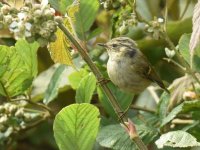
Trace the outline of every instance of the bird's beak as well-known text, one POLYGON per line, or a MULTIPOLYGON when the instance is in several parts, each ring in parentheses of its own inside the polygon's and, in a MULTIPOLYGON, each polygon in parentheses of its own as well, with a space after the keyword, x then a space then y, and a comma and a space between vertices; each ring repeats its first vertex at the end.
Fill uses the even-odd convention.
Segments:
POLYGON ((101 46, 105 48, 107 48, 107 45, 104 43, 98 43, 97 45, 101 46))

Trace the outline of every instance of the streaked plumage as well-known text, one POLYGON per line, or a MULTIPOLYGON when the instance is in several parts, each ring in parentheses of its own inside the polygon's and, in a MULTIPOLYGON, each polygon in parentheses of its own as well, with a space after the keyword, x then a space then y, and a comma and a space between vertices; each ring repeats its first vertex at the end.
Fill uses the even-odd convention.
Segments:
POLYGON ((112 82, 120 88, 125 91, 136 93, 138 93, 142 92, 145 88, 151 84, 151 82, 156 82, 161 88, 166 89, 163 83, 152 67, 147 59, 140 50, 139 51, 136 44, 132 39, 125 37, 119 37, 113 39, 107 43, 102 45, 108 50, 109 59, 107 63, 107 68, 108 74, 112 82))

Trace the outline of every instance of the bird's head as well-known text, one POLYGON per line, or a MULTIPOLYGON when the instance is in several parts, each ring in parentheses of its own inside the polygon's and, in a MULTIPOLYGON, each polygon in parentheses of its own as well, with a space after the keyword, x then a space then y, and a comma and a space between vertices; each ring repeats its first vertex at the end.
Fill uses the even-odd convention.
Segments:
POLYGON ((119 56, 125 55, 127 54, 131 56, 132 58, 137 52, 137 46, 135 42, 131 39, 127 37, 119 37, 115 38, 106 43, 101 43, 97 44, 107 49, 109 56, 112 57, 112 55, 119 56))

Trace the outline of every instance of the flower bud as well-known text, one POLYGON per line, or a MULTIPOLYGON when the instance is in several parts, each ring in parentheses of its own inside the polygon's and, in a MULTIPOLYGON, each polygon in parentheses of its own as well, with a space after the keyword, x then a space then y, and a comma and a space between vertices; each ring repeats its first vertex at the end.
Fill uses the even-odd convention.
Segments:
POLYGON ((7 15, 10 11, 10 6, 6 5, 3 5, 1 8, 1 12, 3 15, 7 15))
POLYGON ((193 100, 197 98, 197 96, 195 92, 193 91, 185 91, 183 94, 183 99, 186 100, 193 100))
POLYGON ((34 17, 41 17, 42 15, 42 11, 38 9, 39 10, 35 10, 33 14, 34 17))
POLYGON ((55 16, 54 20, 59 23, 62 23, 63 22, 63 18, 60 16, 55 16))
POLYGON ((16 112, 17 108, 17 106, 15 105, 11 105, 9 108, 9 112, 12 114, 16 112))
POLYGON ((175 51, 173 50, 171 50, 167 48, 165 48, 165 52, 167 56, 167 57, 172 58, 174 57, 175 53, 175 51))
POLYGON ((12 16, 11 15, 8 15, 4 16, 4 17, 6 25, 7 24, 11 24, 12 22, 12 16))
POLYGON ((119 31, 120 35, 123 35, 128 33, 128 25, 127 27, 123 21, 123 24, 120 28, 119 26, 119 31))
POLYGON ((0 117, 0 124, 5 124, 8 120, 8 119, 7 115, 4 115, 0 117))
POLYGON ((107 9, 108 10, 112 8, 112 4, 110 0, 108 0, 104 2, 103 5, 104 9, 107 9))
POLYGON ((15 114, 15 117, 23 117, 24 112, 24 108, 21 108, 17 110, 15 114))

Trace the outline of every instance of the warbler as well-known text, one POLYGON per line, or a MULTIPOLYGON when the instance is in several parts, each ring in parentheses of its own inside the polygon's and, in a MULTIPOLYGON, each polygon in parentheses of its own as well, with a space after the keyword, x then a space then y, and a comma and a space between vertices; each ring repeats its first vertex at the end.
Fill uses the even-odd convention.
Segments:
POLYGON ((107 64, 107 71, 111 81, 121 89, 125 91, 137 94, 140 93, 153 82, 157 83, 160 87, 164 89, 168 92, 168 91, 165 87, 162 81, 153 68, 148 60, 145 56, 138 48, 136 43, 131 39, 127 37, 117 37, 104 44, 102 43, 97 44, 101 46, 102 46, 107 49, 107 50, 109 57, 107 64))

